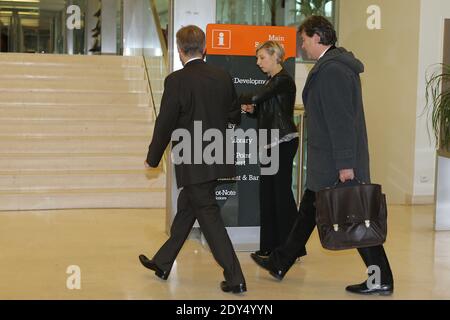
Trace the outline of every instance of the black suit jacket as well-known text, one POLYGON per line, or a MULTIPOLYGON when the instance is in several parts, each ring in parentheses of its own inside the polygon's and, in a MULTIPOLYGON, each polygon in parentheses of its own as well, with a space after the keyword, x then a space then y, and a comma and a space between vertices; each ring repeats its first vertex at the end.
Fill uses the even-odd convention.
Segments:
MULTIPOLYGON (((147 156, 147 161, 150 166, 157 167, 175 129, 185 129, 192 137, 192 141, 185 141, 173 142, 173 148, 179 143, 190 143, 190 163, 175 164, 176 179, 178 187, 206 182, 222 178, 235 176, 235 164, 225 164, 225 150, 222 163, 208 164, 194 162, 194 140, 203 138, 194 135, 194 121, 201 121, 202 129, 202 134, 209 129, 216 129, 220 131, 225 143, 225 131, 229 123, 238 123, 240 119, 240 108, 233 83, 229 74, 223 70, 206 63, 199 59, 187 63, 183 69, 174 72, 165 79, 163 95, 159 114, 156 121, 152 139, 147 156)), ((211 142, 203 142, 202 151, 211 142)), ((197 157, 201 155, 197 151, 197 157)))

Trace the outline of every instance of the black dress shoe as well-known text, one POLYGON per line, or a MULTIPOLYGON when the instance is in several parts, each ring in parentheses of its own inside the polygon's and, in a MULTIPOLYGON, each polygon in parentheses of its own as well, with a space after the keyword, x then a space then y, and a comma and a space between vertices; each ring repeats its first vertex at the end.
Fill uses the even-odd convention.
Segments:
POLYGON ((164 280, 167 280, 170 273, 170 271, 165 271, 158 267, 154 261, 149 259, 144 255, 140 255, 139 258, 139 259, 143 266, 154 271, 155 271, 155 275, 164 280))
POLYGON ((270 256, 271 252, 272 251, 266 250, 259 250, 254 253, 255 254, 262 257, 266 257, 270 256))
POLYGON ((252 252, 251 256, 254 261, 261 267, 269 271, 270 275, 281 281, 285 275, 286 271, 274 268, 271 263, 269 258, 267 257, 262 257, 253 253, 252 252))
POLYGON ((370 288, 367 286, 367 282, 362 282, 364 283, 353 285, 351 285, 346 287, 346 291, 357 294, 370 295, 381 295, 385 296, 390 295, 393 293, 394 288, 393 284, 387 284, 375 285, 370 288))
POLYGON ((229 285, 226 281, 222 281, 220 285, 223 292, 231 292, 236 294, 243 293, 247 291, 246 285, 245 283, 241 283, 237 285, 229 285))

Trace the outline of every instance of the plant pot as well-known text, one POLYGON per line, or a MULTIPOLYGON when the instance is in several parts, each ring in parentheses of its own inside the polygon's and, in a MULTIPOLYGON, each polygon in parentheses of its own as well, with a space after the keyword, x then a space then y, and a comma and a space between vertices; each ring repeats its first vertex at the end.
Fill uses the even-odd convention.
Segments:
POLYGON ((436 170, 435 201, 436 205, 435 216, 435 230, 443 230, 450 231, 450 152, 447 150, 438 150, 436 165, 436 170))

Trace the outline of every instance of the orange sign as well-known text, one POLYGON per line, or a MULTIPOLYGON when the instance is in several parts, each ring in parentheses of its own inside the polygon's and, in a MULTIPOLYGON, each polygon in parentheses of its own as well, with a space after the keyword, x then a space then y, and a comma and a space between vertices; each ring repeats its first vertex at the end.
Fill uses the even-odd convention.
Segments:
POLYGON ((247 56, 256 56, 255 50, 259 44, 269 40, 273 40, 279 42, 284 48, 286 53, 285 58, 296 57, 296 28, 292 27, 270 26, 256 26, 240 25, 218 24, 207 24, 207 55, 224 55, 247 56))

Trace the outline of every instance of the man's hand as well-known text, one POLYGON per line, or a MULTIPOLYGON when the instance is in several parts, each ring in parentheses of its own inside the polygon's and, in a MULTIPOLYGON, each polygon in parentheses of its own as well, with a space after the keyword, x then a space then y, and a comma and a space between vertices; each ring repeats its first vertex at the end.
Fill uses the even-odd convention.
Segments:
POLYGON ((354 170, 352 169, 341 169, 343 170, 339 170, 339 178, 342 183, 343 183, 348 180, 353 180, 355 176, 354 174, 354 170))
POLYGON ((254 105, 252 104, 245 104, 241 105, 241 110, 245 112, 252 113, 254 112, 254 105))
POLYGON ((146 159, 144 162, 144 164, 146 169, 147 169, 151 168, 146 159))

